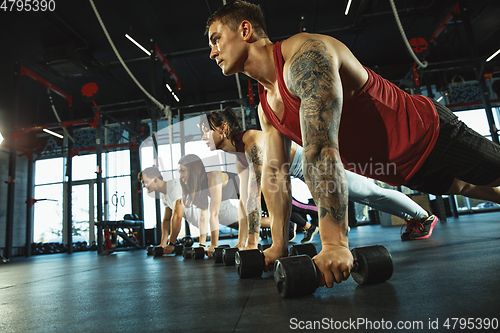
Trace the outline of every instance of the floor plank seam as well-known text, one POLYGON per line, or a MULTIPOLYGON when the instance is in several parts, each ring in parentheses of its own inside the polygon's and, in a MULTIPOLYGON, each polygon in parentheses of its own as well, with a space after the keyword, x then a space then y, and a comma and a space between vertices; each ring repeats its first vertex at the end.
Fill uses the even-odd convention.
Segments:
POLYGON ((76 274, 80 274, 80 273, 93 271, 98 269, 100 268, 93 268, 95 269, 90 269, 76 273, 71 273, 55 276, 47 278, 34 281, 31 281, 13 285, 12 286, 0 287, 0 290, 4 290, 9 288, 37 283, 41 282, 46 281, 57 278, 64 277, 76 274))
POLYGON ((250 297, 255 286, 255 283, 254 283, 248 294, 247 298, 244 305, 243 306, 239 316, 237 320, 234 328, 232 332, 234 333, 236 330, 240 321, 242 316, 250 297))

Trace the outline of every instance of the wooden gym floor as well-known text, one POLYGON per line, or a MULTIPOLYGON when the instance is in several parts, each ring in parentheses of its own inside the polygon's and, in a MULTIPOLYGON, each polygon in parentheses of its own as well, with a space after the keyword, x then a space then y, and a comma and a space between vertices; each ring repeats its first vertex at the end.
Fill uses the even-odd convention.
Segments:
MULTIPOLYGON (((401 242, 398 227, 362 226, 350 231, 350 247, 378 244, 386 246, 392 254, 395 268, 393 278, 384 284, 372 286, 357 286, 352 278, 331 289, 321 288, 313 295, 302 298, 284 300, 279 297, 271 273, 265 273, 262 278, 239 280, 235 268, 216 264, 211 260, 184 260, 181 256, 147 257, 145 250, 125 251, 106 256, 100 256, 93 252, 33 256, 29 258, 15 258, 8 264, 0 265, 0 332, 260 332, 285 332, 308 328, 312 331, 330 330, 345 331, 430 331, 458 331, 465 318, 474 318, 473 325, 486 324, 487 319, 500 318, 500 212, 460 216, 437 225, 431 238, 426 240, 401 242)), ((313 240, 320 250, 319 234, 313 240)), ((299 234, 294 242, 299 242, 303 234, 299 234)), ((220 243, 234 244, 236 239, 220 243)))

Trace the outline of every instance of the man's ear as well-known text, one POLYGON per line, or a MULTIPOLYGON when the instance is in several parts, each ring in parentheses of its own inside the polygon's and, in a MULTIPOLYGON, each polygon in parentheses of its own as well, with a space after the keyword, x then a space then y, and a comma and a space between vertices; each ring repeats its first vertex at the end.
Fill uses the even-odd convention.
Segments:
POLYGON ((247 42, 252 37, 253 33, 253 29, 252 25, 249 21, 245 20, 244 19, 241 23, 242 38, 243 37, 247 42))

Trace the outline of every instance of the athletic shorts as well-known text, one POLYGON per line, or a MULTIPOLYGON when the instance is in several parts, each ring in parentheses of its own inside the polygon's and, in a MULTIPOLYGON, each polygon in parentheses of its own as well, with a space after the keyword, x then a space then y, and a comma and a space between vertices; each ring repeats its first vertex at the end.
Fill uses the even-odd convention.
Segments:
POLYGON ((439 195, 445 194, 451 186, 455 178, 474 185, 487 185, 492 183, 500 177, 500 145, 494 143, 471 129, 466 125, 452 112, 440 103, 433 101, 438 112, 440 123, 439 135, 435 146, 425 162, 419 170, 408 182, 405 186, 418 191, 439 195))

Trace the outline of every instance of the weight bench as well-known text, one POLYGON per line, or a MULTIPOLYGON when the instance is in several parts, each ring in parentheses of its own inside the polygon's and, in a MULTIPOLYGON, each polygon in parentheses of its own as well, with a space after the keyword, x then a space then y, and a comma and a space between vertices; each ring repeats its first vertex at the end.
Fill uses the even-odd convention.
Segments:
POLYGON ((95 224, 98 228, 98 238, 103 239, 103 241, 98 242, 98 246, 97 248, 98 254, 105 253, 110 253, 115 251, 117 236, 119 236, 134 249, 141 249, 145 248, 145 237, 144 222, 139 220, 120 220, 118 221, 108 221, 96 222, 95 224), (134 235, 138 232, 133 232, 134 229, 139 229, 140 240, 134 235), (124 228, 127 228, 129 232, 128 235, 124 228), (104 238, 102 236, 104 232, 104 238))

